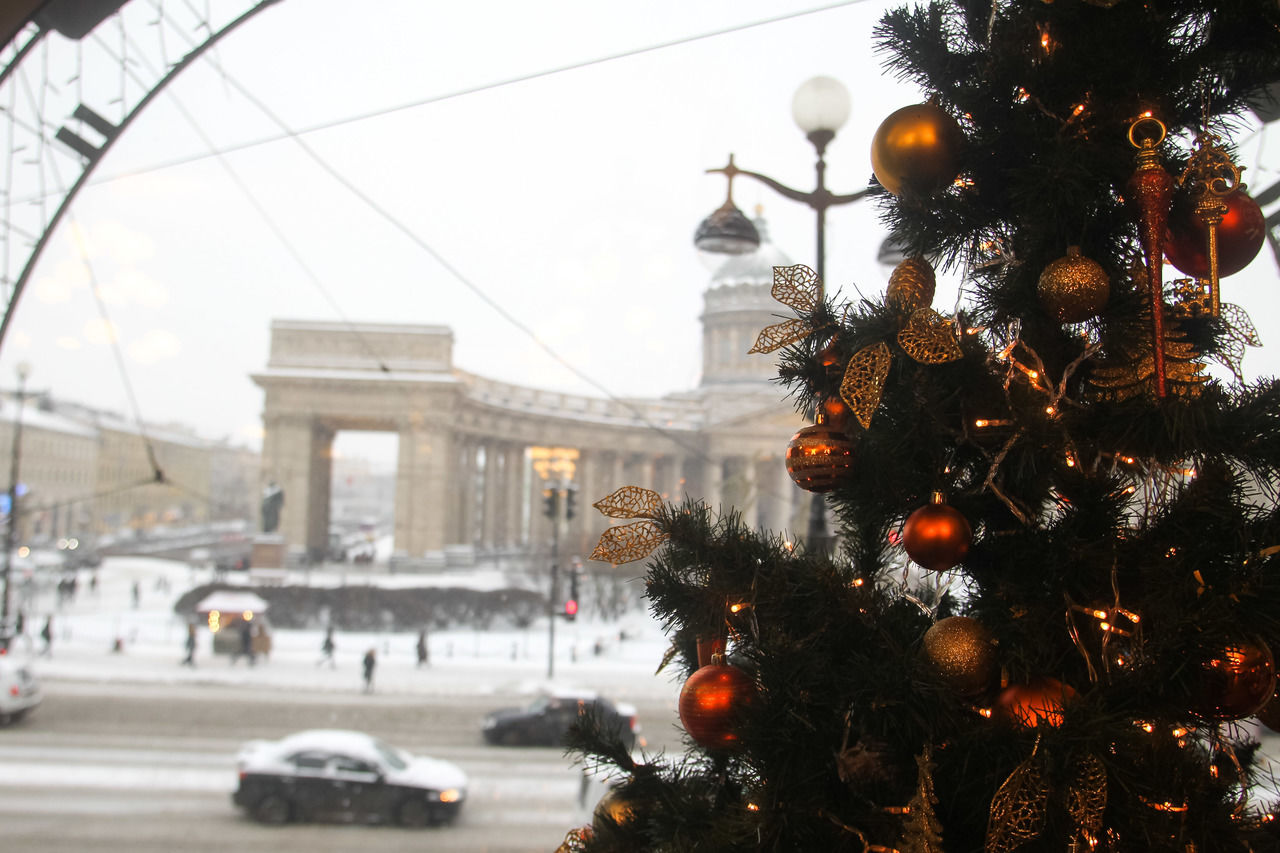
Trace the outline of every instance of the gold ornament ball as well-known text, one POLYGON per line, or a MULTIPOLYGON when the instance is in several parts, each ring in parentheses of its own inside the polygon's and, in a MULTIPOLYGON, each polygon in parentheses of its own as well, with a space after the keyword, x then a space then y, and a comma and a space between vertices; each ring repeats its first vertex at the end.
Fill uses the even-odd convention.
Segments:
POLYGON ((597 827, 603 823, 610 823, 620 826, 627 824, 634 816, 634 809, 630 801, 621 796, 616 788, 610 788, 599 800, 593 811, 593 825, 597 827))
POLYGON ((979 620, 964 616, 952 616, 940 620, 928 629, 923 638, 924 656, 947 685, 963 696, 972 696, 986 691, 993 683, 998 673, 993 636, 979 620))
POLYGON ((933 268, 922 258, 907 258, 897 265, 890 276, 885 301, 898 312, 909 313, 931 306, 936 288, 936 278, 933 268))
POLYGON ((963 144, 963 133, 957 122, 941 108, 931 103, 903 107, 889 115, 878 128, 872 142, 871 156, 873 171, 878 181, 894 195, 928 196, 950 184, 959 173, 959 154, 963 144))
POLYGON ((1080 254, 1078 247, 1068 247, 1067 255, 1051 263, 1043 270, 1038 283, 1038 293, 1041 303, 1047 311, 1059 321, 1068 324, 1082 322, 1098 315, 1108 302, 1110 289, 1108 275, 1098 263, 1080 254))

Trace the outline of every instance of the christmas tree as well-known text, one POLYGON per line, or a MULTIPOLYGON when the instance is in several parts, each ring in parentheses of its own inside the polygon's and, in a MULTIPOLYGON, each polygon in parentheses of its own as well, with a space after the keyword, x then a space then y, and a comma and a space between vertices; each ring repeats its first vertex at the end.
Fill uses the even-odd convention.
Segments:
POLYGON ((684 682, 679 711, 689 747, 680 755, 631 755, 593 719, 579 721, 571 745, 583 762, 613 767, 617 782, 589 826, 572 832, 562 849, 590 851, 1201 851, 1279 850, 1273 787, 1258 753, 1256 717, 1280 725, 1273 651, 1280 648, 1280 383, 1241 379, 1243 346, 1258 343, 1244 309, 1220 298, 1221 283, 1257 255, 1264 237, 1262 214, 1242 181, 1231 140, 1259 93, 1280 77, 1280 6, 1272 0, 954 0, 888 12, 876 32, 889 70, 920 85, 924 98, 886 117, 873 142, 872 165, 884 222, 908 250, 883 296, 847 303, 832 297, 806 266, 775 269, 775 296, 799 315, 762 332, 759 349, 777 351, 780 380, 812 421, 788 447, 788 470, 799 486, 823 494, 839 522, 838 548, 829 553, 745 528, 730 508, 664 503, 645 490, 625 487, 596 506, 622 523, 606 530, 596 557, 619 562, 644 558, 650 607, 671 632, 671 654, 655 665, 684 682), (941 313, 932 306, 936 272, 963 278, 961 308, 941 313))

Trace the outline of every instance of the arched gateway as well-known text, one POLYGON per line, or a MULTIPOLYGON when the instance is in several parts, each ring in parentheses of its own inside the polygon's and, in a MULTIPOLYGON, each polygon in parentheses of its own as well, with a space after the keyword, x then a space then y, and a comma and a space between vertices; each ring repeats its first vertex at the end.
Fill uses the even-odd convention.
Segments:
POLYGON ((277 529, 287 546, 320 553, 327 545, 332 442, 341 430, 390 431, 399 436, 395 500, 395 547, 405 561, 426 568, 468 564, 546 541, 547 521, 540 516, 544 481, 535 462, 549 448, 563 449, 574 460, 571 476, 580 504, 562 545, 564 555, 587 554, 607 522, 589 504, 624 484, 646 486, 677 502, 686 495, 739 510, 750 523, 776 530, 804 530, 809 498, 791 483, 782 464, 787 441, 802 423, 770 380, 776 368, 772 357, 746 354, 761 328, 777 321, 778 303, 771 299, 772 267, 790 262, 765 240, 757 252, 726 261, 703 296, 703 376, 699 388, 654 400, 617 401, 545 391, 489 380, 453 367, 453 332, 442 326, 273 321, 269 365, 251 378, 264 390, 263 486, 275 483, 286 493, 277 529))

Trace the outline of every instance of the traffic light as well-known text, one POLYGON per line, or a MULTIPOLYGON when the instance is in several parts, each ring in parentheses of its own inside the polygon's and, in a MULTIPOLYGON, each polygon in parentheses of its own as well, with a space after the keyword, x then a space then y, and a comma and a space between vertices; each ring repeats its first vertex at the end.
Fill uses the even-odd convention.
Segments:
POLYGON ((576 500, 577 488, 570 486, 566 491, 566 519, 570 520, 574 518, 576 506, 576 500))
POLYGON ((569 593, 564 605, 564 615, 567 621, 574 621, 578 612, 579 606, 579 584, 580 572, 571 570, 569 573, 569 593))
POLYGON ((552 488, 544 491, 544 515, 549 518, 556 519, 558 512, 559 489, 552 488))

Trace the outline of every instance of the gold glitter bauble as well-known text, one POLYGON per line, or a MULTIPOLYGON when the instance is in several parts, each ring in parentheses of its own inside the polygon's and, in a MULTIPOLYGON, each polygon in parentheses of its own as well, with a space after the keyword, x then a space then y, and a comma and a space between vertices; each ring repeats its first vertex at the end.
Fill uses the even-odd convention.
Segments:
POLYGON ((923 650, 925 657, 947 685, 963 696, 972 696, 990 689, 998 673, 993 637, 985 626, 975 619, 964 616, 952 616, 940 620, 928 629, 923 638, 923 650))
POLYGON ((593 825, 598 826, 602 823, 610 823, 621 826, 631 821, 634 816, 634 809, 631 803, 620 795, 616 788, 609 788, 598 802, 593 811, 593 825))
POLYGON ((1042 304, 1049 313, 1062 323, 1078 323, 1098 315, 1107 303, 1110 290, 1108 276, 1101 266, 1094 261, 1081 255, 1078 247, 1068 247, 1066 256, 1051 263, 1042 272, 1038 284, 1038 293, 1042 304))
POLYGON ((952 183, 959 171, 959 155, 964 139, 962 130, 956 121, 940 107, 930 102, 901 108, 889 115, 878 128, 873 139, 871 154, 873 171, 880 184, 895 195, 928 196, 952 183))
POLYGON ((890 276, 886 296, 886 302, 897 311, 909 314, 921 308, 928 308, 932 303, 936 287, 936 278, 933 268, 921 258, 907 258, 896 266, 890 276))

